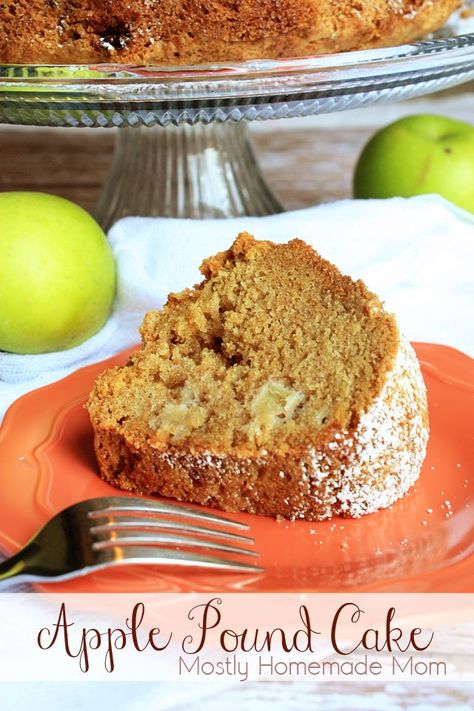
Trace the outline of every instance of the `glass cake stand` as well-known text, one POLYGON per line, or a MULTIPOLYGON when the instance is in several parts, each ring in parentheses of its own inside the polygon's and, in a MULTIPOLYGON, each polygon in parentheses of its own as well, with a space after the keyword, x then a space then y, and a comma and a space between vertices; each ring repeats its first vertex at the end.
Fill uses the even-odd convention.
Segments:
POLYGON ((120 128, 110 173, 95 215, 106 229, 118 218, 131 214, 200 218, 271 214, 284 210, 265 182, 248 139, 246 123, 250 121, 298 117, 342 111, 410 98, 452 87, 474 79, 474 30, 472 20, 461 21, 458 15, 457 21, 426 41, 398 47, 294 59, 262 60, 206 66, 172 67, 144 67, 119 65, 69 66, 0 66, 0 122, 35 126, 120 128))

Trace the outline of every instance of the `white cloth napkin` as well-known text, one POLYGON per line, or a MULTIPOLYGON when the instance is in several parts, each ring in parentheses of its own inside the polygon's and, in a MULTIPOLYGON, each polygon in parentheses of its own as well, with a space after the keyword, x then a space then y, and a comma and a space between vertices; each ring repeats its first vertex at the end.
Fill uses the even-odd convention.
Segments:
POLYGON ((364 280, 368 286, 385 300, 388 308, 397 314, 402 329, 409 339, 447 344, 474 355, 473 305, 474 301, 474 217, 436 196, 408 199, 395 199, 383 201, 346 201, 268 217, 202 221, 137 217, 121 220, 110 230, 109 237, 117 263, 118 291, 114 312, 102 330, 82 345, 64 352, 30 356, 0 353, 0 419, 10 403, 25 392, 61 378, 80 367, 107 358, 139 340, 138 327, 146 311, 163 306, 169 292, 181 290, 201 280, 199 266, 204 258, 229 246, 239 231, 246 230, 258 238, 284 242, 296 236, 302 238, 346 273, 364 280))

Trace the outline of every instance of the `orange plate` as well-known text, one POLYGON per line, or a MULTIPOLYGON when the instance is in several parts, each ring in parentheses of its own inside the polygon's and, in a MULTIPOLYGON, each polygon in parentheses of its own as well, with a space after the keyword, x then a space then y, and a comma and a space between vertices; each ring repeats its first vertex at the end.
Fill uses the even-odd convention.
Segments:
MULTIPOLYGON (((249 525, 266 572, 262 575, 228 574, 146 566, 124 566, 55 585, 54 590, 77 592, 236 591, 339 591, 343 590, 416 592, 421 591, 474 591, 474 507, 472 481, 474 462, 474 439, 472 429, 474 397, 474 360, 454 349, 430 344, 416 344, 428 389, 432 432, 426 461, 419 481, 409 494, 391 508, 357 520, 337 518, 323 523, 299 522, 278 522, 266 517, 238 513, 232 517, 249 525)), ((63 380, 32 392, 16 401, 6 415, 0 434, 0 545, 9 553, 13 553, 28 540, 40 526, 59 510, 81 500, 98 496, 117 495, 117 490, 99 479, 93 451, 92 430, 83 405, 97 374, 106 367, 125 362, 128 352, 101 363, 81 369, 63 380)))

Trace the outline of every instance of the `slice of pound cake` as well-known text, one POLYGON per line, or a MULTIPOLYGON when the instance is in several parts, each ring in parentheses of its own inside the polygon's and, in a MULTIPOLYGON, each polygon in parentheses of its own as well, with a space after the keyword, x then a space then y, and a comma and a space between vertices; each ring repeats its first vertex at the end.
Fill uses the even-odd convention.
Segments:
POLYGON ((259 242, 243 232, 228 251, 207 259, 201 267, 205 280, 194 288, 170 296, 163 310, 146 314, 141 330, 143 344, 126 365, 101 373, 87 403, 95 433, 95 448, 102 478, 125 490, 195 502, 229 511, 242 511, 294 519, 322 520, 335 515, 358 517, 388 506, 405 494, 418 477, 425 455, 428 433, 426 391, 415 352, 400 334, 395 320, 361 281, 353 282, 299 239, 286 244, 259 242))

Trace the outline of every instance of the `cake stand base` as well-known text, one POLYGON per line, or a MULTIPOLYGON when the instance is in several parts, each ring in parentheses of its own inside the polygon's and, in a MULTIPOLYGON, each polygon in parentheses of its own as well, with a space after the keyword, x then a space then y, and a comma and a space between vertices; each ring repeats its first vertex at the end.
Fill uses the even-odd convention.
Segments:
POLYGON ((247 216, 260 216, 282 212, 283 207, 265 182, 250 142, 246 122, 222 124, 218 123, 144 128, 122 128, 118 131, 115 152, 110 172, 95 213, 96 217, 105 230, 120 218, 132 215, 191 218, 196 219, 247 216))

